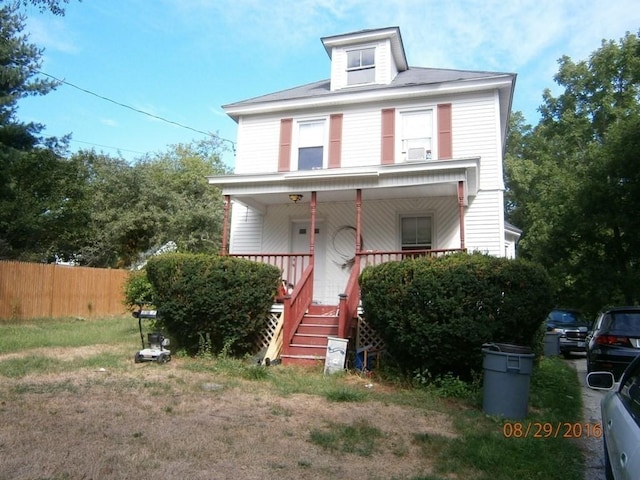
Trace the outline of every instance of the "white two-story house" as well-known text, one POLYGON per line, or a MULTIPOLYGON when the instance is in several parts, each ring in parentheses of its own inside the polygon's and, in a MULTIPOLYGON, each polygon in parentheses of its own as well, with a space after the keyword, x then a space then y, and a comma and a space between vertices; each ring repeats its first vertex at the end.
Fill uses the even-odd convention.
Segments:
POLYGON ((401 259, 409 255, 436 255, 457 251, 479 251, 498 256, 514 257, 518 231, 504 223, 503 155, 516 74, 413 67, 407 62, 400 29, 391 27, 325 37, 320 40, 332 63, 329 79, 226 105, 223 110, 238 123, 235 174, 209 177, 209 183, 221 188, 225 201, 223 253, 278 265, 291 290, 283 299, 284 317, 282 359, 323 358, 326 340, 310 339, 319 345, 315 353, 297 347, 307 342, 304 315, 316 310, 325 315, 331 311, 341 320, 326 333, 349 338, 359 302, 357 276, 366 265, 401 259))

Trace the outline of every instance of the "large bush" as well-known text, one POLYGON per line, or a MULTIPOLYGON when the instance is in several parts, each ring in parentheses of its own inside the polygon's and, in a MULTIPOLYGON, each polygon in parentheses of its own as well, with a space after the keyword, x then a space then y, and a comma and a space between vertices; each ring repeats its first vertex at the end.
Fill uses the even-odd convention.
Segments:
POLYGON ((360 277, 362 304, 367 321, 382 337, 391 355, 407 374, 418 369, 436 375, 451 373, 466 378, 482 368, 482 344, 490 342, 508 343, 533 347, 541 323, 552 306, 552 293, 547 274, 541 267, 521 260, 511 260, 479 254, 457 254, 436 258, 423 257, 396 262, 390 262, 365 269, 360 277))
POLYGON ((161 316, 161 322, 172 339, 191 353, 196 353, 204 341, 212 353, 220 353, 224 347, 232 354, 239 355, 252 351, 254 338, 263 328, 277 288, 280 272, 276 267, 227 256, 216 256, 174 253, 151 258, 146 266, 147 276, 153 288, 154 300, 161 316))

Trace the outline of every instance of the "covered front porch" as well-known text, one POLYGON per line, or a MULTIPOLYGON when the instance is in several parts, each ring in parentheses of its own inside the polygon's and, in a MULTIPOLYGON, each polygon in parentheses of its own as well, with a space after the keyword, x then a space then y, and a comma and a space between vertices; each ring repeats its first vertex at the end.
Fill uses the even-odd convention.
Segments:
POLYGON ((324 348, 328 335, 343 338, 353 337, 360 299, 357 278, 366 266, 418 256, 436 256, 465 250, 465 209, 471 196, 477 194, 479 158, 373 167, 369 169, 341 169, 301 172, 288 172, 255 176, 239 175, 209 178, 210 183, 222 187, 225 203, 222 253, 274 265, 279 268, 286 286, 273 309, 282 311, 280 326, 276 336, 281 336, 281 358, 318 358, 324 355, 322 342, 315 346, 315 353, 304 353, 299 346, 304 341, 318 342, 316 335, 324 337, 324 348), (414 211, 427 211, 434 216, 434 238, 428 248, 398 248, 398 214, 414 211), (334 318, 334 323, 327 328, 327 317, 334 318), (229 238, 233 226, 235 239, 229 238))

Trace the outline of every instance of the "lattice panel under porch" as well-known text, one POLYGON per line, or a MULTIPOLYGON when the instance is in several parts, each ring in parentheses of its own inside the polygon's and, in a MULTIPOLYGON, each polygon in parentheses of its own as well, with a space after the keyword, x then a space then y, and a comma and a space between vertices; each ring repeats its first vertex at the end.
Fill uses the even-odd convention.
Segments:
POLYGON ((283 312, 281 308, 277 308, 274 306, 268 315, 266 319, 264 328, 256 340, 255 345, 256 351, 260 351, 269 347, 270 343, 273 339, 278 321, 283 312))
POLYGON ((383 341, 377 333, 366 321, 363 315, 359 311, 358 316, 358 320, 356 338, 356 344, 355 346, 356 350, 362 348, 369 346, 371 351, 381 351, 385 349, 385 346, 383 341))

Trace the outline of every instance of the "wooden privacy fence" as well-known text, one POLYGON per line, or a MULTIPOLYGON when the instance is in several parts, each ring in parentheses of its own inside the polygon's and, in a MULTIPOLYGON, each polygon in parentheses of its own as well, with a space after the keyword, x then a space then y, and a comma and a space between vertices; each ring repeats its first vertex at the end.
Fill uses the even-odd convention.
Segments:
POLYGON ((124 304, 124 285, 130 271, 125 270, 93 268, 5 261, 0 261, 0 319, 26 319, 44 317, 58 318, 70 316, 91 317, 120 315, 126 312, 124 304))

